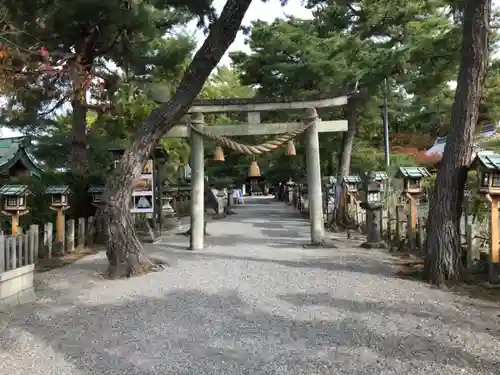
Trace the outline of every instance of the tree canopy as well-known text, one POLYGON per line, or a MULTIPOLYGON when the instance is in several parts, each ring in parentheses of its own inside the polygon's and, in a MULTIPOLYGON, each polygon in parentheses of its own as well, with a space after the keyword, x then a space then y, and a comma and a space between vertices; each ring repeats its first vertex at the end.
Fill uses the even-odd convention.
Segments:
MULTIPOLYGON (((210 1, 173 2, 111 0, 106 1, 79 1, 68 3, 46 1, 39 3, 6 1, 2 3, 5 25, 11 32, 12 38, 6 38, 5 52, 8 63, 4 64, 4 73, 10 77, 10 90, 4 92, 10 100, 3 114, 5 124, 24 133, 35 134, 47 134, 61 127, 55 123, 54 112, 66 112, 71 138, 71 165, 75 168, 83 168, 86 161, 87 133, 92 124, 98 127, 97 133, 102 133, 104 127, 109 131, 119 114, 133 122, 135 113, 128 113, 127 105, 134 99, 142 100, 146 93, 148 84, 155 81, 168 82, 172 88, 178 83, 188 58, 193 51, 194 43, 189 37, 176 33, 167 39, 163 37, 193 19, 198 19, 200 27, 213 18, 215 14, 210 1), (89 112, 96 114, 99 119, 91 124, 87 122, 89 112)), ((116 127, 109 132, 116 137, 116 127)))
MULTIPOLYGON (((212 1, 173 2, 138 1, 77 2, 70 5, 49 1, 33 6, 28 2, 3 2, 3 28, 7 40, 4 59, 11 60, 2 65, 7 77, 14 77, 4 91, 10 102, 3 114, 4 122, 13 129, 40 136, 36 155, 55 167, 76 165, 66 156, 83 144, 86 150, 82 160, 94 165, 101 159, 106 145, 120 139, 130 139, 139 124, 155 106, 149 94, 152 84, 160 84, 172 95, 194 50, 194 41, 183 32, 180 26, 196 18, 201 28, 216 19, 212 1), (73 74, 76 60, 86 74, 73 74)), ((313 18, 305 20, 291 17, 270 22, 254 21, 248 29, 248 52, 231 53, 232 66, 221 69, 208 81, 200 96, 205 98, 258 95, 273 98, 333 93, 342 88, 361 90, 367 94, 357 110, 355 150, 372 148, 377 156, 382 146, 382 81, 389 78, 389 117, 393 152, 413 152, 429 146, 434 137, 448 133, 454 88, 449 84, 457 75, 461 24, 460 2, 440 0, 378 1, 313 0, 304 4, 312 10, 313 18)), ((479 121, 483 123, 498 121, 497 89, 498 63, 493 61, 489 70, 479 121)), ((334 173, 342 144, 340 134, 335 134, 322 142, 325 172, 334 173)), ((321 114, 326 119, 347 118, 346 107, 321 114)), ((297 120, 297 115, 275 114, 275 120, 297 120)), ((230 122, 235 118, 219 117, 209 121, 230 122)))

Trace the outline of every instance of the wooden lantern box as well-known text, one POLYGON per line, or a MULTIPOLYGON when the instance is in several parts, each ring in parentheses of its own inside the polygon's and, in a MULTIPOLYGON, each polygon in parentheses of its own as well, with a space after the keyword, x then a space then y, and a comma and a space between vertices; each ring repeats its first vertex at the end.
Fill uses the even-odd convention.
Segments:
POLYGON ((389 179, 389 178, 386 172, 382 171, 377 171, 379 172, 374 172, 374 179, 377 184, 379 184, 380 188, 380 192, 385 192, 387 189, 387 183, 389 179))
POLYGON ((403 179, 403 193, 407 193, 413 195, 419 195, 423 193, 423 187, 421 182, 423 178, 430 177, 431 175, 426 168, 422 167, 400 167, 396 174, 396 178, 403 179))
POLYGON ((19 226, 19 218, 29 212, 27 205, 27 196, 32 193, 28 190, 28 185, 5 185, 0 188, 1 204, 1 212, 3 215, 10 216, 12 227, 11 234, 14 236, 18 234, 19 226))
POLYGON ((479 186, 479 193, 500 196, 500 154, 483 154, 479 153, 471 164, 471 169, 477 169, 479 186))
POLYGON ((92 204, 97 205, 103 203, 102 195, 103 195, 104 190, 104 186, 101 186, 91 185, 88 190, 89 191, 87 192, 92 194, 92 204))
POLYGON ((1 207, 3 212, 9 214, 13 212, 28 212, 27 205, 27 196, 32 193, 28 190, 28 185, 3 185, 0 189, 1 203, 1 207))
POLYGON ((342 183, 346 185, 347 187, 348 192, 353 193, 358 192, 359 187, 362 182, 360 176, 356 175, 351 175, 349 176, 345 176, 342 181, 342 183))
POLYGON ((71 193, 68 185, 51 185, 45 190, 45 194, 51 196, 51 206, 56 208, 61 207, 65 207, 69 205, 68 198, 69 194, 71 193))

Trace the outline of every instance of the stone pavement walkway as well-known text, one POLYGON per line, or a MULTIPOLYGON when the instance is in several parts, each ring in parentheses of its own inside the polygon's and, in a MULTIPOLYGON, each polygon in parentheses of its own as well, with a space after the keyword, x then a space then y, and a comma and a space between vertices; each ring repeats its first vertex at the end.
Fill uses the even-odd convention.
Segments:
POLYGON ((396 278, 388 255, 382 252, 357 248, 358 243, 338 238, 339 249, 304 249, 300 246, 308 240, 308 223, 288 206, 262 199, 246 199, 245 205, 236 207, 239 214, 208 224, 207 249, 197 253, 184 250, 189 240, 181 236, 166 237, 147 249, 170 263, 164 271, 128 280, 104 281, 97 273, 105 267, 104 254, 89 256, 72 265, 38 275, 38 303, 18 308, 8 315, 0 316, 0 374, 45 375, 218 374, 406 374, 500 374, 500 323, 498 307, 456 297, 416 282, 396 278))

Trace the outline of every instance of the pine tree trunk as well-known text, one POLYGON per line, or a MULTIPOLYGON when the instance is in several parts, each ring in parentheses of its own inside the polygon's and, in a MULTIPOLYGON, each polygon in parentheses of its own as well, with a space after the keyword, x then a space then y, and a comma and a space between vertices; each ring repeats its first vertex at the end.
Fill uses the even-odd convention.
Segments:
POLYGON ((350 173, 350 165, 354 141, 357 129, 357 99, 353 98, 350 98, 347 107, 348 129, 347 131, 343 133, 342 144, 341 152, 339 160, 339 179, 341 180, 350 173))
MULTIPOLYGON (((348 176, 350 172, 350 166, 353 146, 357 128, 357 114, 358 98, 350 98, 348 102, 346 110, 348 123, 348 129, 343 134, 341 150, 339 157, 339 163, 338 184, 341 184, 344 177, 348 176)), ((332 218, 329 225, 332 231, 338 231, 339 227, 348 227, 347 223, 351 220, 347 219, 346 213, 341 210, 341 205, 336 205, 336 209, 334 210, 332 218)))
POLYGON ((454 281, 458 280, 463 269, 461 262, 460 220, 462 213, 462 204, 468 167, 472 156, 473 136, 478 117, 479 105, 488 62, 488 55, 489 23, 491 11, 491 0, 467 0, 465 5, 460 66, 451 120, 451 130, 447 138, 446 144, 436 181, 436 187, 429 206, 430 208, 427 226, 428 232, 426 248, 425 275, 428 282, 442 287, 446 281, 454 281))
POLYGON ((84 171, 87 163, 87 152, 86 129, 87 122, 86 121, 86 113, 87 115, 86 107, 78 100, 74 100, 72 104, 72 130, 70 152, 70 166, 73 171, 84 171))
POLYGON ((99 37, 99 28, 94 26, 88 32, 85 37, 78 41, 75 46, 77 52, 75 58, 70 64, 70 70, 73 83, 72 114, 72 129, 70 159, 70 165, 72 170, 82 172, 86 169, 88 156, 87 145, 87 104, 85 82, 87 75, 90 73, 94 57, 96 44, 99 37))
POLYGON ((209 34, 204 43, 196 53, 174 95, 171 100, 154 110, 142 125, 132 145, 124 154, 120 162, 106 185, 104 193, 105 205, 101 211, 107 227, 107 254, 109 266, 108 273, 110 277, 122 276, 123 271, 128 276, 132 275, 141 265, 149 263, 144 255, 142 244, 138 240, 129 209, 132 190, 133 179, 141 173, 142 167, 153 151, 155 146, 164 134, 168 132, 185 113, 202 88, 206 80, 235 38, 245 14, 252 0, 227 0, 219 18, 212 26, 209 34))

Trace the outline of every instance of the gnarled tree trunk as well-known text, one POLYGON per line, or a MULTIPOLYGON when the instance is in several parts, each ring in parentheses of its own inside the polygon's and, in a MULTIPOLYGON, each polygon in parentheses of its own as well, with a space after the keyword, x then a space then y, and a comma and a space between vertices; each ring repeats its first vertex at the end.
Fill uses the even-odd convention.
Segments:
POLYGON ((87 35, 76 44, 76 54, 74 58, 71 62, 71 72, 73 84, 72 111, 72 129, 70 155, 70 165, 73 170, 82 172, 86 169, 88 156, 87 143, 87 101, 86 97, 87 93, 86 84, 87 75, 90 73, 94 57, 96 44, 99 37, 99 31, 98 27, 93 27, 88 31, 87 35))
POLYGON ((353 97, 349 99, 347 106, 347 110, 348 130, 343 133, 341 152, 339 156, 339 171, 338 176, 340 180, 341 180, 350 173, 350 165, 353 145, 357 129, 357 113, 358 99, 353 97))
POLYGON ((139 175, 144 164, 151 154, 156 144, 164 134, 168 132, 185 113, 202 88, 206 80, 235 38, 245 14, 252 0, 227 0, 219 18, 212 26, 209 34, 204 43, 196 53, 172 99, 153 111, 148 118, 142 125, 132 145, 124 154, 120 162, 106 185, 104 193, 105 206, 100 211, 106 223, 107 231, 107 255, 109 264, 108 275, 112 277, 121 276, 122 264, 127 277, 134 273, 138 266, 147 261, 143 253, 143 248, 137 237, 129 207, 134 177, 139 175))
POLYGON ((70 153, 70 165, 73 171, 84 171, 87 163, 87 142, 86 138, 87 118, 86 120, 87 111, 85 104, 80 98, 72 100, 72 129, 70 153))
MULTIPOLYGON (((348 102, 346 110, 348 125, 347 131, 343 133, 341 149, 339 156, 339 167, 337 184, 341 184, 344 177, 349 175, 352 152, 354 141, 357 129, 357 114, 358 98, 354 97, 351 97, 348 102)), ((330 230, 337 231, 339 226, 342 227, 348 227, 350 220, 346 215, 346 213, 341 204, 336 204, 332 219, 330 223, 330 230)), ((340 190, 337 187, 334 194, 339 195, 340 190)), ((338 196, 336 199, 340 199, 338 196)))
POLYGON ((447 138, 446 144, 436 181, 436 187, 429 206, 430 208, 427 226, 428 232, 426 248, 425 277, 430 283, 441 286, 447 281, 454 281, 458 279, 462 270, 461 257, 460 222, 467 171, 472 156, 473 136, 478 117, 479 105, 488 62, 488 44, 489 24, 491 9, 491 0, 467 0, 465 6, 460 67, 451 120, 451 130, 447 138))

